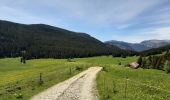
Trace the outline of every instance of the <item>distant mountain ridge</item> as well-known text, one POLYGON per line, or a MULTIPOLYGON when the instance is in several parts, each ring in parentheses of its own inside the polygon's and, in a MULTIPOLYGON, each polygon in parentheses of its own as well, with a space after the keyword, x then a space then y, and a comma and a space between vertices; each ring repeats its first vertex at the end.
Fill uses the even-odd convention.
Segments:
POLYGON ((109 41, 107 41, 104 43, 116 46, 122 49, 128 50, 132 50, 140 52, 141 51, 149 50, 150 49, 157 48, 168 45, 170 44, 170 40, 158 40, 154 39, 156 40, 147 40, 143 41, 140 43, 131 43, 120 41, 113 40, 109 41))

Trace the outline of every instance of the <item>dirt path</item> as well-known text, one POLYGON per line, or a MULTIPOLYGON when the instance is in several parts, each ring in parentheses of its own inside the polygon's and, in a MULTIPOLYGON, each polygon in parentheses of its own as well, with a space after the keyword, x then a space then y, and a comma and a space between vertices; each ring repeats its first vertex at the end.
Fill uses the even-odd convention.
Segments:
POLYGON ((86 70, 71 78, 54 86, 35 96, 30 99, 32 100, 98 100, 95 83, 96 76, 98 72, 103 68, 101 67, 92 67, 87 70, 86 70))

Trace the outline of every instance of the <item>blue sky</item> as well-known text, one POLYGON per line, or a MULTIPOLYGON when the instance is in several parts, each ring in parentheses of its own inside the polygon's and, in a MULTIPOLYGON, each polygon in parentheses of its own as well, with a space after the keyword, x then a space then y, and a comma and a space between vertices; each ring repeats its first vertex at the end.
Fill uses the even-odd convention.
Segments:
POLYGON ((0 0, 0 20, 6 20, 21 23, 29 24, 42 23, 51 25, 59 27, 78 32, 82 32, 87 33, 96 38, 102 41, 113 40, 117 40, 129 42, 140 42, 144 40, 155 39, 170 39, 170 0, 0 0))

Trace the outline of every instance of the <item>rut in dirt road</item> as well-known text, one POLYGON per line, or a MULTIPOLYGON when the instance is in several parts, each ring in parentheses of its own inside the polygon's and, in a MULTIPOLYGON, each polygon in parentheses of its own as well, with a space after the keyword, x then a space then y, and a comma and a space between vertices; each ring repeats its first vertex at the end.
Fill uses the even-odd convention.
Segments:
POLYGON ((96 84, 95 80, 98 72, 101 71, 102 67, 92 67, 80 73, 69 79, 54 86, 37 95, 30 99, 33 100, 98 100, 98 94, 96 90, 96 84))

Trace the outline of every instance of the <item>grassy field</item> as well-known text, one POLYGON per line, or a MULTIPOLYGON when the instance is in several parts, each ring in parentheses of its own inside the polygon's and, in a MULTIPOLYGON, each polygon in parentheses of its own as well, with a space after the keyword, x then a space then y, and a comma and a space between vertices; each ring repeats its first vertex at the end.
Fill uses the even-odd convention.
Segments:
POLYGON ((130 62, 136 61, 138 57, 134 56, 134 57, 121 58, 117 57, 119 58, 114 58, 111 56, 99 56, 101 57, 96 57, 82 58, 74 59, 75 61, 82 62, 90 63, 94 65, 99 65, 103 66, 104 65, 108 65, 119 64, 121 61, 121 64, 126 65, 130 62))
POLYGON ((47 88, 74 75, 80 72, 90 66, 92 66, 90 64, 81 62, 69 62, 65 59, 42 59, 32 60, 28 60, 26 64, 24 64, 20 63, 20 59, 18 58, 7 58, 5 59, 0 59, 0 100, 14 100, 18 98, 24 99, 25 100, 29 99, 32 95, 34 95, 47 88), (42 73, 42 77, 43 83, 42 86, 39 81, 40 81, 40 73, 42 73))
POLYGON ((0 99, 4 98, 7 100, 15 100, 19 93, 23 94, 23 99, 26 100, 30 98, 33 95, 51 86, 72 76, 91 66, 101 66, 105 68, 98 74, 97 81, 97 87, 99 92, 99 96, 100 100, 128 100, 126 99, 133 100, 170 100, 170 75, 164 72, 159 70, 147 69, 133 69, 125 67, 128 63, 136 61, 138 57, 117 58, 113 58, 110 56, 100 56, 102 57, 79 58, 73 59, 74 62, 69 62, 65 59, 47 59, 29 60, 26 64, 22 64, 19 62, 20 58, 14 58, 0 59, 0 99), (44 82, 44 85, 39 85, 38 80, 39 82, 39 74, 42 73, 42 78, 44 82), (81 70, 77 70, 77 67, 84 68, 81 70), (70 71, 71 68, 71 73, 70 71))
POLYGON ((79 59, 79 61, 91 63, 95 65, 103 66, 104 67, 103 71, 100 72, 97 78, 97 88, 98 86, 100 100, 170 100, 170 75, 165 73, 166 72, 158 70, 150 69, 140 69, 142 68, 137 69, 133 69, 126 67, 125 67, 128 63, 136 61, 138 57, 117 58, 112 58, 111 56, 107 57, 103 56, 104 57, 96 57, 79 59), (120 61, 122 65, 119 65, 120 61))
POLYGON ((107 100, 105 99, 112 100, 122 100, 126 99, 133 100, 169 100, 170 98, 170 75, 164 73, 164 72, 156 70, 152 70, 136 69, 125 68, 117 65, 114 65, 110 66, 106 66, 105 70, 98 74, 97 81, 100 97, 101 100, 107 100))

